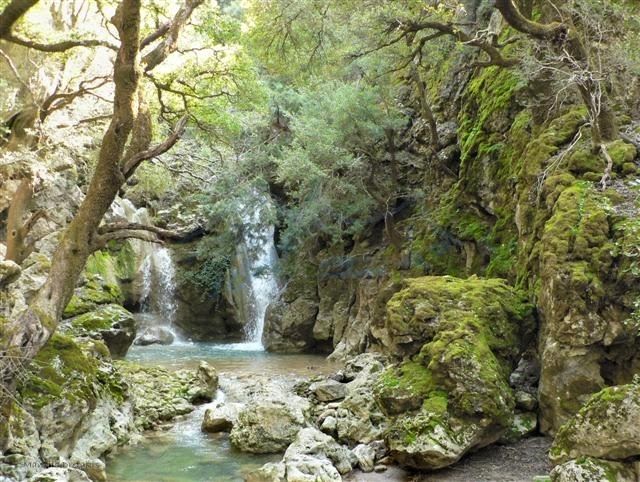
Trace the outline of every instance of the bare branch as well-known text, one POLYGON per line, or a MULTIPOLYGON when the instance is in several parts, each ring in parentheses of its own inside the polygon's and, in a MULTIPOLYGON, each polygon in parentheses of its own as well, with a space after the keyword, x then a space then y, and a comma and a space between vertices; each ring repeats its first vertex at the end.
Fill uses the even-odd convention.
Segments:
POLYGON ((68 40, 50 44, 46 44, 26 39, 21 38, 11 34, 6 34, 5 40, 18 45, 43 52, 54 53, 64 52, 71 49, 79 47, 105 47, 115 51, 117 51, 118 47, 106 41, 98 39, 72 40, 68 40))
POLYGON ((138 153, 127 159, 124 159, 124 162, 122 171, 126 179, 129 178, 143 161, 151 159, 160 155, 166 152, 174 146, 181 137, 184 132, 188 119, 188 115, 184 115, 178 122, 173 132, 164 142, 138 153))
POLYGON ((142 62, 145 66, 145 71, 150 71, 165 60, 168 56, 176 50, 179 37, 181 31, 195 9, 205 1, 203 0, 185 0, 185 2, 176 13, 170 25, 166 30, 166 36, 163 41, 158 44, 154 49, 143 57, 142 62))

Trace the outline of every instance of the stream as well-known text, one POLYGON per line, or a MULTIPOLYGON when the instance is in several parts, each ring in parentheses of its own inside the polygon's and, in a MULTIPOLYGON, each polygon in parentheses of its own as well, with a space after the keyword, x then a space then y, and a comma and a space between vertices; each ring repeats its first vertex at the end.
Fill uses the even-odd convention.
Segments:
MULTIPOLYGON (((252 455, 237 451, 230 444, 228 434, 209 434, 201 431, 200 427, 206 408, 213 403, 198 406, 193 412, 176 421, 167 430, 147 433, 140 443, 120 449, 107 459, 107 473, 109 482, 198 482, 213 481, 220 482, 243 481, 243 474, 268 462, 280 460, 281 455, 252 455)), ((216 368, 221 379, 256 374, 278 377, 305 376, 331 372, 332 366, 324 357, 315 355, 281 355, 264 352, 253 343, 222 344, 204 343, 176 343, 169 345, 133 346, 126 359, 142 364, 165 367, 170 369, 195 368, 202 359, 216 368)), ((219 389, 217 397, 225 397, 219 389)))
MULTIPOLYGON (((141 312, 138 318, 146 333, 153 335, 169 332, 172 344, 132 345, 126 359, 140 364, 171 369, 196 368, 202 360, 217 369, 221 386, 233 387, 239 378, 253 382, 253 377, 291 380, 330 372, 335 367, 322 356, 310 355, 283 355, 267 353, 261 344, 266 308, 278 295, 278 284, 275 274, 278 260, 274 240, 274 226, 261 221, 270 209, 269 199, 256 193, 257 201, 251 207, 241 206, 244 238, 237 248, 238 269, 234 276, 240 296, 238 313, 244 324, 245 342, 230 344, 185 342, 173 328, 176 313, 175 292, 175 267, 168 249, 141 243, 137 248, 147 256, 141 268, 142 278, 141 312)), ((168 482, 243 481, 243 474, 268 462, 280 460, 281 454, 264 456, 245 454, 234 449, 230 444, 228 433, 210 434, 200 430, 206 408, 224 399, 225 394, 218 389, 217 399, 210 403, 199 406, 192 412, 168 425, 166 429, 145 433, 139 444, 121 448, 107 459, 107 475, 111 482, 168 482)), ((145 210, 137 210, 123 201, 123 209, 134 222, 148 215, 145 210)))

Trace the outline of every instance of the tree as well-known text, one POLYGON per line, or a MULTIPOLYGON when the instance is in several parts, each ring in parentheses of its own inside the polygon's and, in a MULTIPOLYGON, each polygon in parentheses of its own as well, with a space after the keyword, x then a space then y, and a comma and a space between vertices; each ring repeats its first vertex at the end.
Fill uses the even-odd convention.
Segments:
MULTIPOLYGON (((108 128, 102 140, 95 171, 82 204, 62 235, 53 256, 48 277, 27 308, 21 315, 4 323, 0 332, 0 382, 5 389, 0 395, 4 413, 11 399, 8 395, 14 389, 17 368, 16 359, 26 364, 34 357, 54 332, 64 309, 71 297, 77 280, 90 254, 104 246, 108 240, 126 237, 149 237, 144 234, 150 231, 159 236, 167 236, 169 232, 151 227, 135 225, 101 225, 103 218, 126 179, 132 176, 141 163, 167 151, 179 140, 185 129, 188 117, 183 115, 168 138, 151 147, 152 118, 140 86, 144 66, 140 59, 141 35, 141 0, 123 0, 118 6, 111 22, 117 30, 120 42, 114 64, 113 77, 114 86, 113 111, 108 128)), ((171 40, 163 39, 163 46, 153 57, 155 66, 161 63, 174 48, 180 28, 188 18, 183 11, 166 30, 171 40)), ((16 219, 20 218, 24 201, 16 200, 16 219)), ((28 200, 27 184, 18 196, 28 200)), ((187 1, 192 10, 200 3, 187 1)))

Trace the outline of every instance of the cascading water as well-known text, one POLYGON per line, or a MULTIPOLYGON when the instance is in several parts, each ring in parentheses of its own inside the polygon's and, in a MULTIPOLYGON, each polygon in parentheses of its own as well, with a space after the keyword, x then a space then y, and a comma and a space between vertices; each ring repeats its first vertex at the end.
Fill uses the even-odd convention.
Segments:
POLYGON ((245 318, 245 338, 247 343, 243 344, 245 348, 263 350, 262 337, 267 307, 278 296, 278 285, 275 274, 278 259, 274 239, 274 226, 264 221, 263 214, 271 208, 269 201, 263 197, 256 195, 259 201, 245 207, 245 211, 243 215, 244 235, 243 243, 238 247, 238 256, 247 267, 244 285, 246 303, 245 318))
MULTIPOLYGON (((168 249, 156 244, 132 238, 130 242, 136 254, 136 259, 140 261, 137 279, 135 283, 138 288, 140 307, 140 312, 137 316, 139 327, 138 331, 139 335, 135 342, 137 344, 151 344, 155 343, 166 344, 173 342, 177 337, 173 329, 177 308, 175 293, 176 286, 175 277, 175 267, 168 249)), ((147 210, 143 208, 136 209, 134 205, 128 200, 118 198, 114 204, 112 211, 116 220, 124 220, 134 223, 150 225, 151 221, 147 210)))
POLYGON ((163 247, 155 247, 145 259, 141 267, 142 275, 141 306, 141 312, 157 315, 166 326, 171 327, 175 319, 177 308, 175 300, 175 268, 169 250, 163 247))

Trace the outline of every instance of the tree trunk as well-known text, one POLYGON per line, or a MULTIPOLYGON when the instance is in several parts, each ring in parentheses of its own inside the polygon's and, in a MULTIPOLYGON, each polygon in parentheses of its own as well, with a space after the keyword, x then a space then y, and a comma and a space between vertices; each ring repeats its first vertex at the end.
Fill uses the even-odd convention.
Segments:
POLYGON ((129 136, 132 130, 137 111, 137 93, 140 76, 139 58, 140 0, 122 0, 112 21, 119 31, 121 44, 115 61, 114 72, 115 94, 112 120, 102 142, 97 165, 85 198, 74 218, 64 232, 53 256, 49 276, 30 304, 27 310, 17 318, 9 320, 2 328, 0 343, 0 381, 3 385, 1 404, 12 403, 8 395, 15 387, 15 374, 21 367, 12 361, 19 357, 23 365, 33 358, 52 335, 70 298, 87 259, 94 249, 93 244, 97 229, 124 181, 121 165, 129 136))
POLYGON ((28 207, 33 195, 33 183, 31 179, 24 179, 18 187, 13 197, 8 211, 7 224, 7 234, 5 259, 21 264, 28 254, 26 249, 25 240, 27 233, 23 224, 23 218, 28 211, 28 207))

